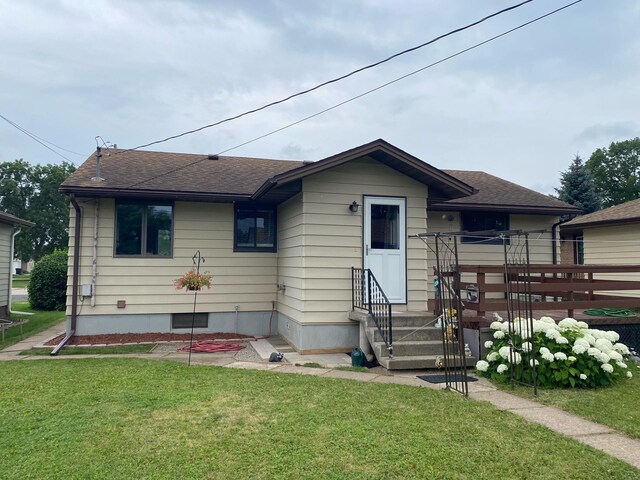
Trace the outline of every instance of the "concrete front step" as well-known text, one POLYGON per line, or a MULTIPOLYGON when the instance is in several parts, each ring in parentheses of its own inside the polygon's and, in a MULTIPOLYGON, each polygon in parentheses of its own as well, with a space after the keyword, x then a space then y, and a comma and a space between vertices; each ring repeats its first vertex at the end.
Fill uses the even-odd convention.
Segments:
MULTIPOLYGON (((433 355, 420 355, 418 356, 407 356, 388 358, 379 359, 380 364, 389 370, 410 370, 433 369, 439 368, 436 365, 436 361, 439 356, 433 355)), ((471 357, 466 359, 467 367, 473 367, 476 361, 475 358, 471 357)))
MULTIPOLYGON (((430 327, 421 328, 412 326, 404 326, 400 327, 394 325, 393 330, 393 337, 394 341, 417 341, 442 340, 442 331, 440 328, 430 327)), ((367 333, 369 338, 373 338, 375 342, 383 341, 382 337, 375 326, 370 328, 367 333)))
MULTIPOLYGON (((431 340, 429 341, 409 341, 393 342, 393 350, 394 356, 437 355, 443 355, 443 348, 442 341, 431 340)), ((376 355, 378 358, 388 356, 387 349, 383 342, 375 342, 372 346, 376 355)))

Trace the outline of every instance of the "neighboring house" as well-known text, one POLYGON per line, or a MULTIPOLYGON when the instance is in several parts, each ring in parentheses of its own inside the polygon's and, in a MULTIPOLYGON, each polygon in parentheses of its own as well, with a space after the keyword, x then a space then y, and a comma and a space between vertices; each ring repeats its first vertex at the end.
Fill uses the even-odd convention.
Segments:
MULTIPOLYGON (((640 264, 640 198, 631 201, 578 217, 560 226, 562 249, 562 263, 573 264, 590 264, 635 265, 640 264)), ((640 280, 640 276, 636 274, 602 274, 596 278, 605 279, 640 280)), ((634 291, 615 291, 615 295, 626 295, 639 296, 640 292, 634 291)))
POLYGON ((11 284, 14 271, 13 267, 14 247, 14 238, 23 227, 33 226, 33 223, 18 218, 12 215, 0 211, 0 317, 7 317, 11 306, 11 284))
MULTIPOLYGON (((372 268, 396 311, 426 311, 432 295, 430 275, 433 264, 422 241, 409 236, 430 231, 495 228, 550 229, 560 215, 576 212, 570 205, 481 172, 442 171, 380 139, 316 162, 281 161, 264 159, 118 150, 110 150, 101 156, 100 180, 96 180, 96 156, 91 156, 60 188, 71 200, 68 330, 80 334, 184 331, 191 323, 194 294, 175 291, 171 282, 191 267, 193 254, 198 250, 206 260, 201 269, 212 273, 214 286, 198 295, 196 332, 221 331, 260 335, 279 332, 300 352, 346 351, 358 345, 358 325, 347 318, 352 305, 351 266, 372 268)), ((461 252, 480 252, 483 261, 500 261, 499 246, 484 244, 462 244, 461 252)), ((535 261, 551 263, 551 240, 540 241, 535 254, 535 261)))

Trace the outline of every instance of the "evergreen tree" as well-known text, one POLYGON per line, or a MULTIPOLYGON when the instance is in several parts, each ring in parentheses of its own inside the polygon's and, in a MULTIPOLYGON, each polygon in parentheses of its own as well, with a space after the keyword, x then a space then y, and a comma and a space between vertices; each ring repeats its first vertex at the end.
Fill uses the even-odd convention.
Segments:
POLYGON ((601 202, 596 192, 593 180, 590 173, 585 167, 581 158, 577 154, 566 172, 561 172, 561 188, 555 189, 558 194, 558 198, 580 209, 582 214, 587 214, 601 209, 601 202))

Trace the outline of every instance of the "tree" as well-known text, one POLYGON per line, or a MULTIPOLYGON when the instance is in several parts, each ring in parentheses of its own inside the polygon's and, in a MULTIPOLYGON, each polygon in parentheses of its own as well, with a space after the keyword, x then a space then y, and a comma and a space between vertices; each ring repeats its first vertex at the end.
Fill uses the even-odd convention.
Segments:
POLYGON ((587 214, 601 209, 601 203, 596 193, 595 187, 590 172, 586 169, 580 156, 576 155, 567 171, 561 173, 561 188, 555 189, 558 194, 558 198, 580 209, 582 214, 587 214))
POLYGON ((75 170, 75 165, 65 162, 59 165, 54 164, 33 166, 21 159, 10 162, 0 163, 0 209, 24 219, 33 222, 35 226, 25 230, 16 237, 16 254, 21 261, 38 260, 44 255, 51 253, 57 249, 66 249, 68 244, 69 207, 67 198, 58 192, 61 183, 75 170))
POLYGON ((608 207, 640 198, 640 136, 633 139, 619 142, 613 142, 608 148, 596 149, 584 166, 591 173, 596 191, 602 202, 604 207, 608 207))

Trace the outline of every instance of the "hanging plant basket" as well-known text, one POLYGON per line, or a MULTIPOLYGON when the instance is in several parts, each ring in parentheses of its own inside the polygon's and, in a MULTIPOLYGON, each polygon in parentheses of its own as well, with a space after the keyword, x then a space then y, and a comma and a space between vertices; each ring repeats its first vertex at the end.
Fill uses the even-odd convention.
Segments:
POLYGON ((207 272, 203 273, 198 273, 195 268, 190 270, 180 277, 174 280, 173 284, 177 290, 187 289, 185 291, 201 291, 205 286, 208 290, 212 288, 212 275, 207 272))

